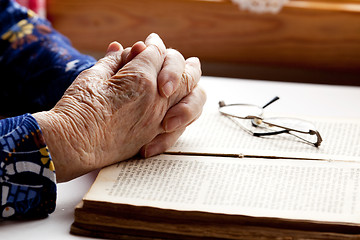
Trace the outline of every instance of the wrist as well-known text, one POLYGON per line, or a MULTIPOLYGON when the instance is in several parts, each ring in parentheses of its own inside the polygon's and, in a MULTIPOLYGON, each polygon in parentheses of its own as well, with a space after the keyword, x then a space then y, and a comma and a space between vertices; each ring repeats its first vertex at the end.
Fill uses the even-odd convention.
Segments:
POLYGON ((74 133, 74 124, 71 124, 71 120, 70 120, 58 113, 51 110, 49 111, 45 111, 32 114, 40 126, 46 144, 52 157, 54 163, 56 174, 57 182, 62 182, 70 180, 92 170, 90 166, 83 165, 84 159, 89 159, 89 155, 83 149, 79 140, 79 135, 74 133))

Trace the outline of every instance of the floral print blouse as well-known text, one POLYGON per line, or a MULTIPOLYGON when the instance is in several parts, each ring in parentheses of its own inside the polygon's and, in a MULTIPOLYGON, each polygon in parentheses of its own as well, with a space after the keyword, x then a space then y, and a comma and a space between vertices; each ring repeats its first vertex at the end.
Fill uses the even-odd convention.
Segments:
POLYGON ((0 219, 13 218, 38 218, 45 217, 55 209, 56 195, 56 184, 55 171, 50 153, 42 136, 41 129, 31 113, 51 109, 60 98, 64 92, 80 72, 92 66, 95 62, 94 58, 80 53, 72 47, 68 39, 53 29, 50 23, 45 19, 39 17, 32 11, 22 7, 13 0, 0 0, 0 116, 8 117, 0 120, 0 219))

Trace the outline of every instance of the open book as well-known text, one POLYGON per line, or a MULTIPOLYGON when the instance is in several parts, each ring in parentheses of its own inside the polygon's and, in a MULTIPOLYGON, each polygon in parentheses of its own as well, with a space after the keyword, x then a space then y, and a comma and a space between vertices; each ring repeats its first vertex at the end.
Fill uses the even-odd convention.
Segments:
POLYGON ((99 174, 90 190, 75 210, 75 220, 71 229, 71 233, 89 236, 119 239, 302 239, 360 239, 360 119, 334 119, 306 118, 316 125, 324 140, 320 148, 308 145, 290 136, 278 136, 263 138, 251 136, 226 117, 221 115, 215 110, 203 113, 200 119, 187 129, 176 145, 165 154, 146 159, 131 159, 103 169, 99 174))

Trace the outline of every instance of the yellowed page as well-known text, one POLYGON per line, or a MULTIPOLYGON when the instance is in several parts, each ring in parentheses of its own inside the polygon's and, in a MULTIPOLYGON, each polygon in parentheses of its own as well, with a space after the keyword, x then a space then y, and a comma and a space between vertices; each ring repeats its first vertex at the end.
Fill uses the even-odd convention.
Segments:
POLYGON ((360 162, 360 119, 313 118, 309 117, 302 117, 309 121, 313 122, 320 133, 323 139, 321 146, 317 148, 302 141, 288 134, 283 134, 270 137, 255 137, 243 130, 240 126, 218 112, 216 108, 209 108, 196 122, 190 125, 174 146, 167 152, 172 153, 176 152, 191 153, 226 154, 242 154, 246 156, 264 156, 290 158, 335 160, 346 161, 356 161, 360 162))
POLYGON ((158 208, 171 209, 187 211, 199 211, 241 215, 312 220, 316 221, 345 222, 360 224, 360 163, 331 162, 321 161, 280 160, 233 158, 168 155, 161 155, 149 159, 131 160, 103 169, 84 200, 92 200, 128 204, 138 206, 150 206, 158 208))

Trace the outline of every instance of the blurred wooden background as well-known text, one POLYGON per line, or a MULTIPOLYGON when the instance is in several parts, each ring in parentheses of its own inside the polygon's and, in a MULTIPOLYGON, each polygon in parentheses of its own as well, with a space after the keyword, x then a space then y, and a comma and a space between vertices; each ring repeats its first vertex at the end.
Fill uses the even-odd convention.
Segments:
POLYGON ((102 56, 108 44, 116 39, 125 47, 139 40, 144 40, 149 33, 156 32, 162 37, 166 45, 179 50, 185 57, 198 56, 202 61, 204 74, 208 75, 288 81, 354 85, 360 85, 360 0, 291 0, 279 14, 259 14, 242 11, 228 0, 63 0, 48 0, 48 16, 55 28, 70 38, 76 48, 97 57, 102 56))

